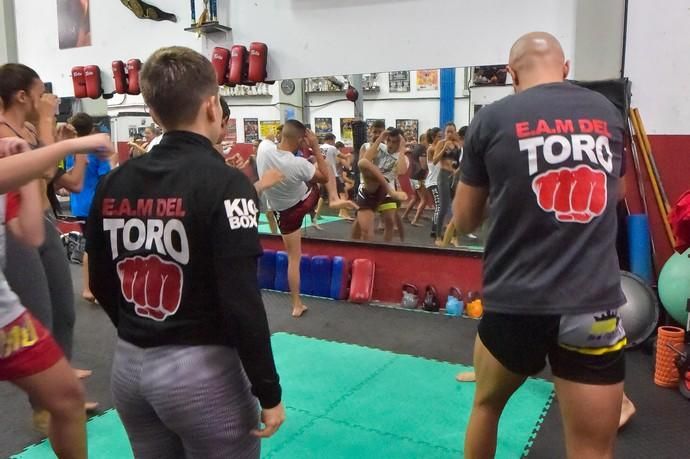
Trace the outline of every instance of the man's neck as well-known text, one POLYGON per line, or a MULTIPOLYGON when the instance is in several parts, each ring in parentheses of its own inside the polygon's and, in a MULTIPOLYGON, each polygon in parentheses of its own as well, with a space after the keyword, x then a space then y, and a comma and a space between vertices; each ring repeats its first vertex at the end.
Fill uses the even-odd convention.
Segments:
POLYGON ((541 85, 555 83, 560 83, 564 81, 563 76, 544 76, 542 77, 537 77, 528 81, 526 84, 520 86, 519 91, 520 93, 528 89, 541 85))
MULTIPOLYGON (((177 131, 181 131, 194 133, 206 138, 213 144, 215 144, 214 138, 212 138, 204 127, 195 123, 195 124, 188 125, 175 127, 175 128, 170 130, 177 131)), ((168 131, 165 128, 164 131, 168 131)))

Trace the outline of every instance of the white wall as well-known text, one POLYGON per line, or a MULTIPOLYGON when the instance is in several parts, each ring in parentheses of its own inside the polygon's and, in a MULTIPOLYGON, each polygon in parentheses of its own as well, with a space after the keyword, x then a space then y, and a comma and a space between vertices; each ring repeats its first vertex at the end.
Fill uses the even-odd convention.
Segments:
POLYGON ((194 34, 182 31, 189 20, 189 2, 184 0, 168 0, 159 3, 164 10, 178 15, 178 23, 140 20, 119 1, 101 0, 91 0, 90 7, 92 46, 62 50, 58 49, 57 2, 53 0, 20 0, 15 2, 15 14, 18 38, 17 43, 19 61, 35 69, 44 81, 52 81, 55 94, 62 95, 73 95, 70 70, 74 65, 100 65, 105 91, 112 91, 113 84, 111 66, 113 59, 126 61, 131 58, 138 58, 143 61, 155 50, 163 46, 178 45, 191 47, 200 51, 202 47, 202 41, 194 34))
POLYGON ((568 55, 574 55, 575 0, 528 0, 516 1, 484 0, 477 2, 450 0, 357 0, 337 1, 315 0, 233 0, 228 10, 218 14, 234 29, 226 39, 222 34, 212 36, 206 46, 209 51, 215 45, 229 46, 233 43, 249 44, 254 41, 265 42, 269 48, 269 78, 275 80, 289 78, 431 68, 458 67, 506 62, 510 45, 519 36, 529 31, 540 30, 551 32, 560 39, 568 55))
POLYGON ((571 71, 571 77, 580 80, 592 80, 616 78, 620 77, 622 59, 625 0, 579 0, 576 4, 576 31, 575 50, 574 54, 567 57, 578 63, 571 71))
POLYGON ((15 62, 17 59, 17 52, 16 37, 15 22, 13 8, 13 0, 0 0, 0 65, 7 62, 15 62))
POLYGON ((638 107, 649 134, 690 134, 690 0, 666 0, 662 3, 643 0, 630 0, 629 5, 625 74, 632 80, 633 105, 638 107))

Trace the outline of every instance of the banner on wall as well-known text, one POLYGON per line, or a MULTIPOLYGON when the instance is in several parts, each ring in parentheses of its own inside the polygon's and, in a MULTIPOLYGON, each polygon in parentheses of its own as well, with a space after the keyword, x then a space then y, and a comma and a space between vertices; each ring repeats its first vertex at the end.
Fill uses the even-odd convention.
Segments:
POLYGON ((397 71, 395 72, 389 72, 389 92, 410 92, 410 71, 397 71))
POLYGON ((333 132, 332 123, 332 118, 328 117, 328 118, 325 117, 321 118, 317 117, 315 120, 315 133, 320 143, 323 143, 325 134, 333 132))
POLYGON ((224 142, 229 143, 227 144, 233 145, 237 143, 237 119, 233 118, 228 119, 227 127, 224 139, 224 142))
POLYGON ((66 49, 78 47, 91 46, 90 13, 90 0, 57 0, 58 41, 59 49, 66 49))
POLYGON ((417 90, 421 91, 432 90, 439 90, 439 73, 437 69, 434 70, 420 70, 416 71, 416 82, 417 90))
POLYGON ((396 128, 401 129, 405 138, 409 142, 415 142, 418 140, 419 132, 419 127, 418 120, 414 119, 396 119, 396 128))
POLYGON ((266 139, 270 135, 276 136, 277 132, 277 128, 281 125, 280 120, 269 120, 265 121, 260 121, 260 139, 266 139))
POLYGON ((245 143, 251 143, 254 141, 259 139, 259 135, 258 118, 244 118, 244 139, 245 143))
POLYGON ((340 118, 340 125, 341 139, 344 143, 348 144, 352 144, 353 139, 353 135, 352 124, 355 118, 340 118))

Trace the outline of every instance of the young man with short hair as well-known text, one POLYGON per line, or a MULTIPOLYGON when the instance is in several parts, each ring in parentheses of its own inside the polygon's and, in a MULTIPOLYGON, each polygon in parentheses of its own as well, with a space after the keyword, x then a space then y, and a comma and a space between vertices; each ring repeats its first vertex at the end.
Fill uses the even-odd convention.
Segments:
MULTIPOLYGON (((345 191, 341 181, 338 180, 338 150, 335 145, 336 143, 336 136, 332 133, 327 133, 324 137, 324 143, 320 147, 320 152, 324 157, 328 165, 331 169, 333 175, 336 179, 336 187, 338 195, 342 200, 341 192, 345 191)), ((317 222, 326 199, 328 199, 328 189, 323 185, 320 189, 320 197, 317 206, 314 221, 312 222, 315 227, 319 228, 317 222)))
POLYGON ((159 49, 148 58, 141 72, 141 92, 153 118, 165 129, 165 137, 149 154, 121 166, 102 181, 93 203, 88 238, 92 291, 118 330, 111 384, 114 404, 124 424, 136 458, 181 457, 225 458, 230 457, 260 457, 260 440, 275 433, 285 418, 278 375, 274 364, 266 315, 257 282, 257 260, 262 252, 257 233, 258 206, 256 192, 242 172, 226 165, 213 146, 221 134, 222 113, 213 66, 204 56, 188 48, 171 47, 159 49), (259 430, 259 400, 264 428, 259 430))
MULTIPOLYGON (((374 232, 374 224, 375 212, 381 212, 384 223, 384 240, 392 241, 396 219, 398 203, 407 199, 407 194, 396 190, 395 183, 397 176, 403 174, 407 168, 407 162, 404 152, 405 144, 401 129, 394 129, 386 130, 383 121, 377 120, 371 126, 370 133, 373 143, 364 144, 358 165, 361 173, 362 181, 358 189, 356 201, 359 207, 356 221, 353 227, 353 239, 372 240, 374 232)), ((402 223, 399 229, 402 239, 402 223)))

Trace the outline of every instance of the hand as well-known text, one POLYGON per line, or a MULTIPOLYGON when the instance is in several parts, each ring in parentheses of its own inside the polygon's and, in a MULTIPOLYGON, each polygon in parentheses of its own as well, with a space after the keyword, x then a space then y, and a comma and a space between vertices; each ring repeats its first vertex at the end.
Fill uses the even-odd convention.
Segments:
POLYGON ((0 138, 0 158, 5 157, 24 152, 29 151, 30 147, 28 143, 22 139, 17 137, 9 137, 5 138, 0 138))
POLYGON ((71 144, 71 149, 75 154, 84 153, 96 153, 103 158, 108 158, 115 152, 113 145, 109 136, 105 134, 95 134, 75 139, 68 140, 71 144))
POLYGON ((307 129, 305 134, 305 138, 308 143, 314 150, 315 151, 320 148, 320 144, 319 143, 318 138, 315 134, 311 129, 307 129))
POLYGON ((403 202, 408 200, 408 195, 403 191, 392 191, 389 193, 390 197, 396 201, 403 202))
POLYGON ((384 130, 376 141, 376 142, 381 143, 385 142, 388 138, 389 136, 389 132, 385 130, 384 130))
POLYGON ((50 93, 43 93, 39 101, 37 109, 38 109, 39 116, 41 119, 46 118, 54 118, 56 113, 59 102, 58 96, 50 93))
POLYGON ((272 409, 263 409, 261 413, 261 420, 264 425, 264 429, 255 429, 251 431, 251 434, 260 438, 268 438, 278 431, 278 430, 285 420, 286 417, 285 410, 282 403, 281 403, 272 409))
POLYGON ((77 133, 75 128, 71 124, 67 123, 59 123, 57 126, 57 132, 56 137, 57 141, 69 139, 77 137, 77 133))

